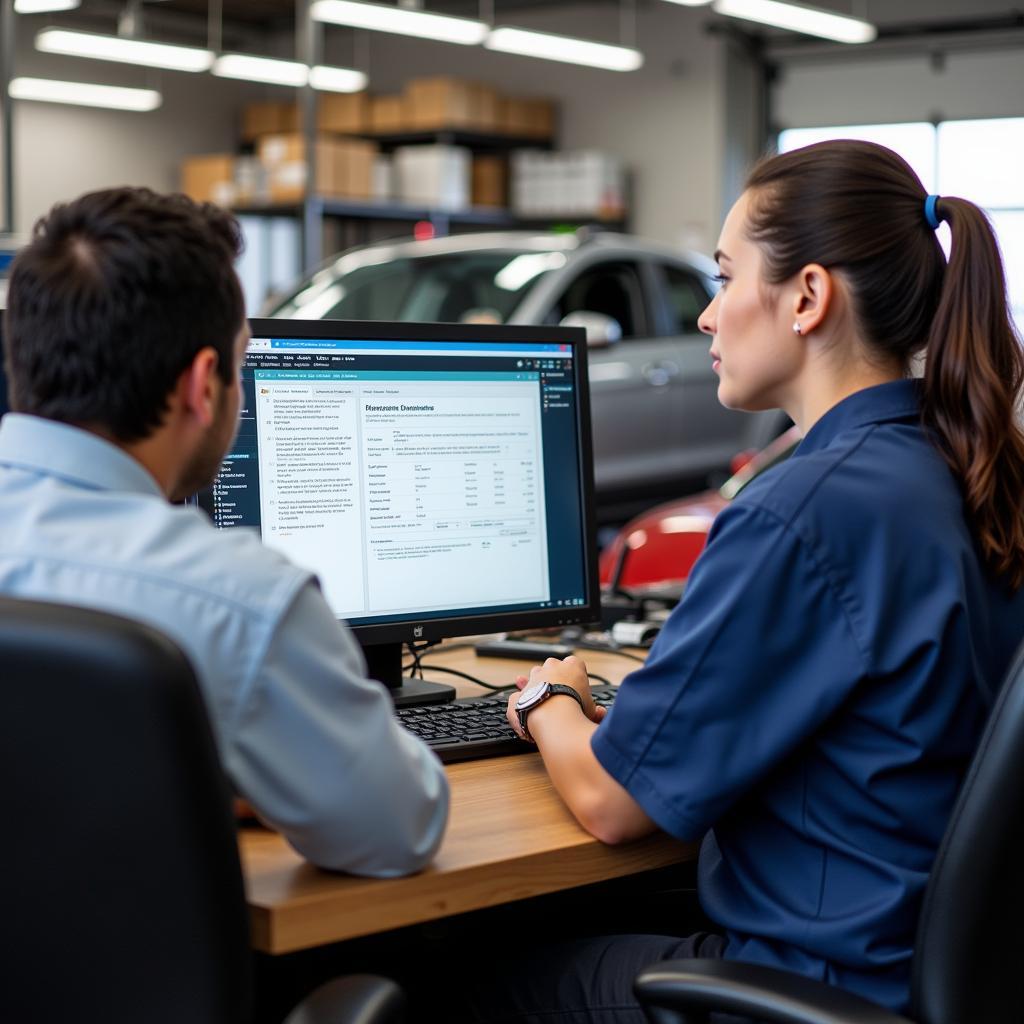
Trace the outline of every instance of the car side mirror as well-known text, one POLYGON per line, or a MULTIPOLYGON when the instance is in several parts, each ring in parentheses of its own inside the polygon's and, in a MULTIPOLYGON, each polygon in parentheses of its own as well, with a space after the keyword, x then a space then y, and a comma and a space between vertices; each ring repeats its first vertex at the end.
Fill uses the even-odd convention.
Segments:
POLYGON ((569 314, 562 319, 559 326, 580 327, 585 329, 588 348, 602 348, 607 347, 621 340, 622 336, 622 328, 618 321, 608 315, 592 311, 580 310, 569 314))

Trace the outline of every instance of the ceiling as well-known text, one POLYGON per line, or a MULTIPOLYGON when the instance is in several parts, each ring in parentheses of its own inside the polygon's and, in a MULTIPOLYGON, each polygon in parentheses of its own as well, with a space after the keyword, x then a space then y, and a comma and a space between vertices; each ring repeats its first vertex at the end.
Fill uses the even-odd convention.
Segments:
MULTIPOLYGON (((1004 31, 1015 17, 1024 28, 1024 15, 1013 0, 802 0, 816 6, 869 19, 879 27, 881 35, 901 36, 908 31, 920 37, 920 30, 930 28, 939 36, 998 18, 992 27, 1004 31)), ((95 17, 102 24, 113 21, 126 6, 142 4, 144 20, 155 30, 168 29, 171 36, 205 34, 211 0, 84 0, 74 19, 95 17)), ((646 12, 669 7, 661 0, 479 0, 420 0, 425 10, 477 18, 489 8, 500 21, 519 13, 593 7, 617 8, 634 4, 641 20, 646 12)), ((225 32, 240 32, 292 30, 295 25, 296 0, 221 0, 225 32)), ((709 8, 699 8, 704 17, 760 34, 775 42, 805 42, 788 33, 766 31, 714 15, 709 8)), ((390 4, 399 0, 376 0, 390 4)))
MULTIPOLYGON (((1020 12, 1011 0, 804 0, 817 6, 845 14, 866 17, 881 26, 911 22, 957 20, 1020 12)), ((254 25, 280 25, 293 23, 295 15, 295 0, 222 0, 224 16, 227 20, 254 25)), ((568 8, 575 6, 618 6, 623 0, 489 0, 497 14, 535 9, 568 8)), ((427 10, 469 17, 479 17, 481 9, 481 0, 423 0, 422 5, 427 10)), ((144 0, 147 7, 206 15, 210 0, 144 0)), ((640 9, 661 3, 661 0, 625 0, 634 4, 640 9)), ((387 4, 392 0, 376 0, 387 4)))
MULTIPOLYGON (((222 0, 223 13, 225 20, 257 26, 275 27, 294 23, 296 6, 294 0, 222 0)), ((582 2, 612 4, 620 0, 494 0, 493 6, 500 10, 517 10, 559 7, 567 8, 582 2)), ((470 17, 479 17, 481 7, 480 0, 425 0, 423 8, 430 11, 470 17)), ((162 9, 185 12, 207 16, 209 0, 143 0, 148 5, 158 6, 162 9)))

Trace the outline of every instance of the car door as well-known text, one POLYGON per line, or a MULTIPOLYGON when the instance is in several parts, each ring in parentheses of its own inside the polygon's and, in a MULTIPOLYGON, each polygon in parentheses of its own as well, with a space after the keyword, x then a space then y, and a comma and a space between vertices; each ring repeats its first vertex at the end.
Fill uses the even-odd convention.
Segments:
POLYGON ((714 372, 709 354, 711 339, 700 332, 696 322, 710 300, 709 281, 686 264, 658 258, 650 263, 656 292, 653 308, 657 330, 671 339, 680 372, 675 383, 679 400, 674 404, 671 428, 676 446, 673 461, 680 476, 705 474, 728 466, 734 454, 751 447, 760 447, 782 430, 782 420, 776 416, 780 426, 770 429, 767 421, 773 414, 763 413, 752 414, 728 409, 717 400, 718 378, 714 372))
POLYGON ((591 347, 588 353, 595 462, 596 490, 607 493, 637 487, 663 480, 670 441, 665 428, 672 409, 672 383, 680 370, 672 352, 672 340, 655 336, 641 261, 628 256, 611 254, 589 260, 567 279, 542 321, 556 325, 572 313, 598 313, 614 319, 621 329, 621 338, 608 344, 591 347))

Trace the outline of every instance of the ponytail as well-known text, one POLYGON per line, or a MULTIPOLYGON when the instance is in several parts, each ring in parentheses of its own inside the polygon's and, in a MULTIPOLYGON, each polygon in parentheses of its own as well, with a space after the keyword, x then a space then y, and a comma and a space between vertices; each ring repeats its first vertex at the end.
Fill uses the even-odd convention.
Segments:
POLYGON ((748 236, 762 247, 766 281, 778 285, 812 261, 842 271, 854 296, 854 307, 864 341, 872 349, 906 368, 922 349, 927 353, 922 416, 930 435, 960 483, 968 522, 989 570, 1015 590, 1024 586, 1024 433, 1018 418, 1024 377, 1024 354, 1008 313, 1004 271, 993 232, 982 211, 964 199, 928 197, 912 168, 894 152, 872 143, 846 140, 820 143, 763 160, 749 174, 748 236), (948 265, 933 229, 941 219, 950 222, 953 242, 948 265))
POLYGON ((1024 375, 1024 353, 1008 312, 1004 271, 994 234, 983 212, 967 200, 942 197, 936 209, 939 216, 950 224, 953 245, 927 342, 923 416, 939 448, 962 485, 968 520, 989 566, 1015 590, 1024 585, 1024 432, 1018 419, 1024 375))

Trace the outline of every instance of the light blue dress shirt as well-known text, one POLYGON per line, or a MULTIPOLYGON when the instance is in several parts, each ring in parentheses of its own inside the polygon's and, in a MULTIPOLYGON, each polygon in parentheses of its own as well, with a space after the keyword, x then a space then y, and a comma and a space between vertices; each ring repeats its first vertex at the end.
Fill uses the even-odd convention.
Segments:
POLYGON ((152 625, 176 641, 189 657, 204 692, 225 770, 240 794, 308 860, 325 867, 381 877, 416 871, 430 861, 442 838, 448 811, 448 784, 441 764, 428 748, 397 724, 382 685, 365 679, 363 658, 349 631, 336 621, 311 576, 243 530, 217 531, 198 509, 170 506, 149 472, 121 449, 86 431, 31 416, 8 414, 0 423, 0 594, 67 603, 109 611, 152 625))

